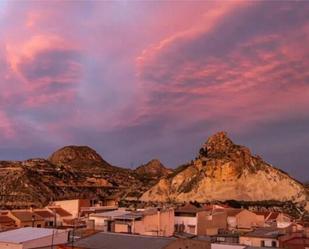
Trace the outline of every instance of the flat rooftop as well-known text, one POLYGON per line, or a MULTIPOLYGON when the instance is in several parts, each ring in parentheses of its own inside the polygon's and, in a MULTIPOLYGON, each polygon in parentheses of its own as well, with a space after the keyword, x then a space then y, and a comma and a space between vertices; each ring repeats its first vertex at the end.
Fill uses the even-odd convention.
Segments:
POLYGON ((74 243, 74 246, 90 249, 135 249, 139 248, 156 249, 161 249, 176 239, 174 238, 158 237, 144 236, 124 234, 109 233, 105 233, 101 232, 96 234, 80 240, 74 243))
POLYGON ((26 228, 21 228, 8 231, 0 233, 0 242, 4 242, 11 243, 19 244, 28 241, 50 236, 52 235, 54 230, 54 234, 65 232, 65 230, 54 229, 42 228, 24 227, 26 228))
POLYGON ((125 215, 132 213, 133 212, 119 209, 117 210, 111 211, 99 213, 95 213, 90 215, 90 217, 99 217, 106 218, 110 217, 112 218, 120 216, 125 215))
POLYGON ((253 231, 246 233, 243 235, 240 236, 246 237, 250 237, 267 238, 274 238, 274 239, 279 237, 279 236, 283 235, 282 231, 281 231, 278 229, 270 228, 266 228, 267 227, 263 228, 258 228, 253 231))

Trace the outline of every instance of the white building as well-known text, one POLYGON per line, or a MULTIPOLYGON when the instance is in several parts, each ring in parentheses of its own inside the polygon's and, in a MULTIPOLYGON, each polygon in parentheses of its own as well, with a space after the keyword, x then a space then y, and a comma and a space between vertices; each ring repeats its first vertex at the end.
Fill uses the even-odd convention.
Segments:
POLYGON ((27 249, 47 247, 52 245, 56 245, 65 244, 68 242, 69 231, 65 230, 42 228, 24 227, 26 228, 21 228, 0 233, 0 249, 27 249))
POLYGON ((90 220, 94 220, 95 229, 97 230, 104 231, 108 231, 110 232, 114 230, 112 222, 114 219, 116 217, 128 214, 132 213, 131 212, 124 209, 119 209, 117 210, 100 213, 90 214, 89 219, 90 220))

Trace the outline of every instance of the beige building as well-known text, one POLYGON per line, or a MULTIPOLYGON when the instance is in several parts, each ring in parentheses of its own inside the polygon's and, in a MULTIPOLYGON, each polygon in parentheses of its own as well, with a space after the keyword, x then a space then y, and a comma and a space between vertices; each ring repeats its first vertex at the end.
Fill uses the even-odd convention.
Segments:
POLYGON ((96 230, 112 232, 121 233, 128 233, 145 235, 156 236, 172 236, 174 232, 174 210, 170 209, 162 210, 152 209, 134 212, 123 209, 116 210, 102 213, 90 214, 89 219, 94 221, 96 230))
POLYGON ((175 233, 186 233, 194 235, 204 235, 206 227, 205 229, 206 216, 207 216, 209 212, 204 209, 206 208, 198 208, 193 205, 189 204, 186 205, 175 209, 175 233))
POLYGON ((115 217, 115 232, 126 232, 143 235, 158 236, 171 237, 174 233, 174 209, 161 210, 151 209, 153 210, 148 210, 140 212, 129 214, 124 215, 120 217, 115 217))
POLYGON ((59 206, 49 206, 47 209, 52 212, 55 217, 56 215, 56 226, 58 227, 63 225, 64 224, 64 220, 69 220, 73 218, 72 214, 65 210, 59 206))
POLYGON ((45 227, 54 227, 55 225, 56 219, 55 214, 54 214, 50 211, 47 209, 36 209, 34 210, 33 211, 33 212, 43 218, 45 222, 45 227))
POLYGON ((257 247, 279 247, 279 237, 283 236, 284 234, 279 230, 278 230, 271 228, 258 228, 253 231, 252 231, 240 236, 239 241, 240 244, 248 246, 257 247))
POLYGON ((107 232, 114 232, 115 230, 115 226, 114 221, 115 217, 130 213, 130 211, 126 211, 125 209, 116 209, 118 210, 114 210, 100 213, 94 213, 89 215, 89 220, 93 220, 94 222, 95 230, 107 232))
POLYGON ((17 226, 14 219, 13 219, 6 215, 0 215, 0 231, 4 231, 9 229, 16 228, 17 226))
POLYGON ((91 201, 88 199, 71 199, 73 200, 68 200, 54 201, 52 204, 52 206, 58 206, 70 213, 72 216, 72 218, 76 218, 79 217, 81 210, 84 207, 90 207, 91 205, 91 201))
POLYGON ((17 226, 17 227, 21 228, 22 227, 36 227, 41 228, 45 227, 45 222, 44 218, 36 214, 29 210, 12 210, 14 211, 9 211, 7 215, 12 219, 14 220, 17 226))
POLYGON ((226 208, 225 211, 227 215, 227 221, 228 229, 231 230, 250 230, 257 227, 264 227, 265 222, 264 217, 263 215, 257 215, 257 214, 246 209, 238 209, 226 208))
POLYGON ((226 211, 225 213, 223 209, 215 209, 211 211, 206 213, 205 217, 201 216, 202 219, 199 222, 199 227, 200 227, 199 231, 200 235, 208 235, 210 236, 218 234, 219 230, 225 230, 227 227, 227 216, 226 211))

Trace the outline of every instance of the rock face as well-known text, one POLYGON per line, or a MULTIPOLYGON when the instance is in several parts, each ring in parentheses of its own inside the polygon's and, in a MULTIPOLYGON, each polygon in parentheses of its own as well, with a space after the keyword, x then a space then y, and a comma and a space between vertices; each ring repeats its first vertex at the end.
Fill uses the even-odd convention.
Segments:
POLYGON ((20 208, 32 206, 40 207, 46 205, 50 201, 58 199, 74 198, 78 196, 84 197, 87 196, 93 196, 96 192, 103 197, 107 193, 112 191, 113 185, 107 181, 97 182, 90 178, 86 175, 77 173, 69 168, 62 166, 54 165, 50 162, 44 159, 29 159, 29 160, 17 162, 4 161, 0 162, 0 174, 2 180, 0 184, 0 193, 1 197, 0 204, 1 208, 20 208))
POLYGON ((164 166, 158 159, 154 159, 145 164, 140 166, 135 169, 135 173, 145 177, 145 176, 151 178, 161 178, 166 176, 170 174, 172 171, 164 166))
POLYGON ((259 156, 253 156, 248 148, 234 144, 227 136, 225 132, 219 132, 209 138, 205 144, 201 148, 197 159, 186 165, 181 166, 168 176, 162 179, 154 186, 144 193, 140 200, 145 201, 173 201, 177 202, 194 201, 203 202, 216 200, 221 201, 228 200, 251 201, 263 201, 267 200, 290 201, 304 205, 306 202, 306 192, 304 186, 282 171, 275 168, 265 162, 259 156))
POLYGON ((0 183, 0 208, 21 208, 33 206, 40 207, 47 205, 52 200, 79 198, 104 198, 105 196, 118 195, 124 198, 134 192, 134 196, 139 196, 153 185, 148 181, 144 182, 137 177, 136 173, 132 170, 113 166, 103 160, 101 156, 94 150, 85 146, 67 146, 57 151, 50 156, 48 160, 44 159, 31 159, 24 161, 0 161, 0 176, 2 180, 0 183))
POLYGON ((55 152, 49 157, 49 161, 55 164, 65 164, 77 162, 87 162, 91 161, 98 162, 105 162, 102 158, 96 151, 91 148, 87 146, 78 146, 70 145, 72 146, 67 146, 60 149, 55 152))

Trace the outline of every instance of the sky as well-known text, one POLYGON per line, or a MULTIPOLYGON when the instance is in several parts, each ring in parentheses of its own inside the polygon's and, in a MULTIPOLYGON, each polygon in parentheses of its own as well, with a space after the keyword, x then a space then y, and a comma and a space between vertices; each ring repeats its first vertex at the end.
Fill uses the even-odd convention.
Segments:
POLYGON ((260 155, 268 162, 303 181, 309 180, 308 168, 309 164, 309 3, 303 1, 115 1, 0 1, 0 160, 21 160, 34 157, 47 157, 55 150, 71 144, 92 146, 106 160, 112 164, 127 167, 135 167, 157 157, 167 166, 172 168, 195 158, 199 149, 209 136, 219 131, 226 131, 235 143, 248 146, 253 154, 260 155))

